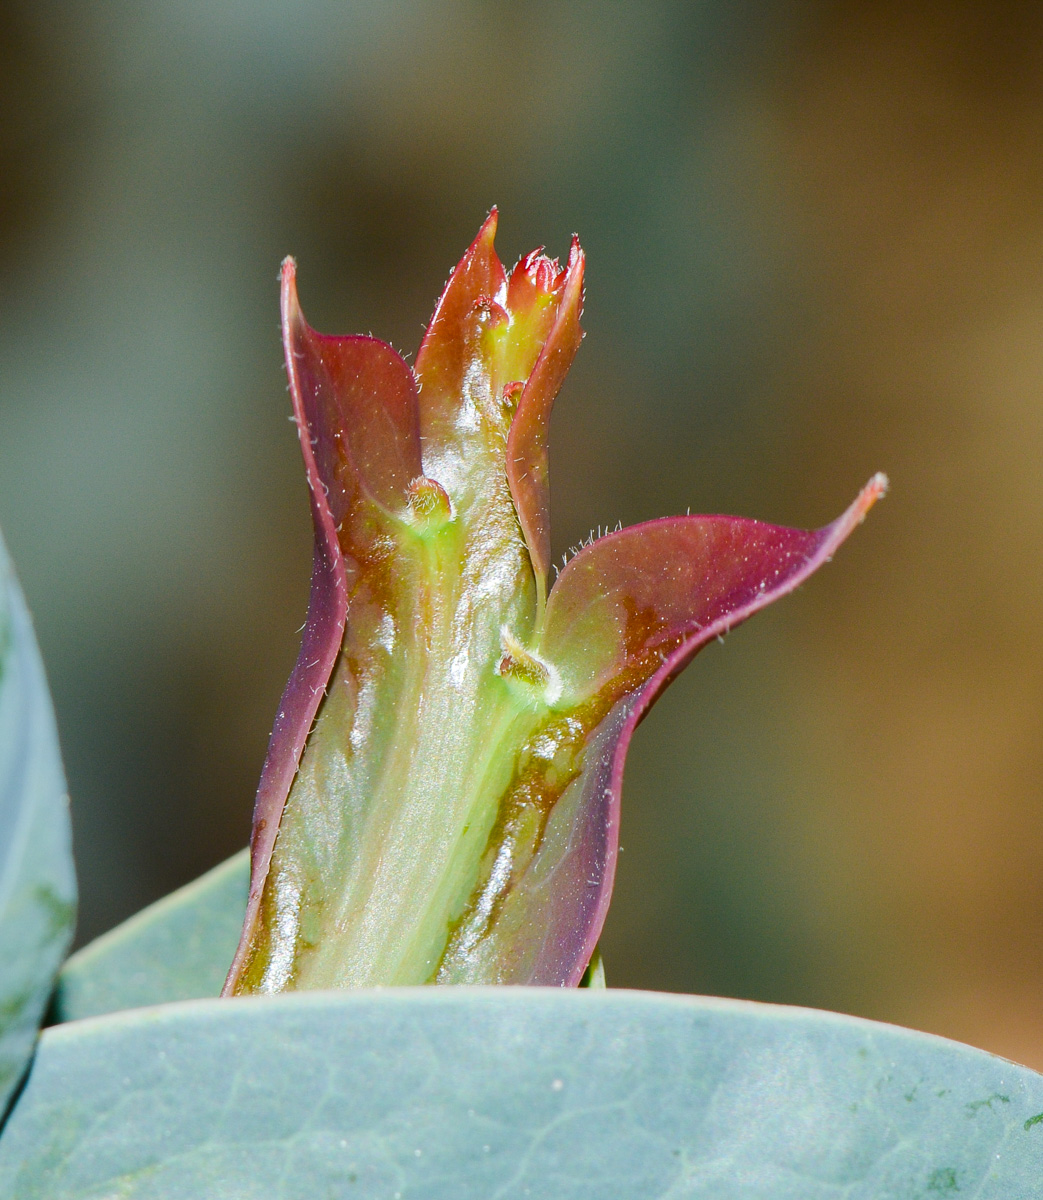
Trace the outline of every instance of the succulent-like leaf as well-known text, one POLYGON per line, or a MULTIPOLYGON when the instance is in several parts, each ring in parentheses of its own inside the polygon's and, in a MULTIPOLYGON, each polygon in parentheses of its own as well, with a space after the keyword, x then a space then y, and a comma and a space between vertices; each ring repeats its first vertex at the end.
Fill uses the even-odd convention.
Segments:
POLYGON ((580 551, 562 571, 551 594, 537 654, 555 669, 553 713, 526 746, 530 758, 520 760, 512 790, 501 797, 497 854, 482 883, 496 898, 490 903, 485 892, 453 932, 442 965, 443 980, 477 983, 501 961, 539 982, 578 982, 577 965, 589 961, 609 905, 617 855, 620 799, 625 756, 635 727, 661 690, 703 646, 797 586, 830 557, 885 488, 883 479, 873 480, 844 515, 827 528, 808 532, 729 517, 683 517, 654 521, 605 536, 580 551), (545 809, 550 817, 541 825, 535 816, 545 809))
POLYGON ((220 991, 242 927, 249 885, 250 861, 245 849, 189 884, 162 898, 76 952, 66 961, 58 977, 50 1015, 56 1024, 135 1008, 183 1000, 215 997, 220 991))
POLYGON ((966 1046, 849 1017, 740 1002, 622 992, 432 988, 287 995, 263 1000, 203 1001, 72 1023, 44 1031, 28 1083, 0 1140, 0 1194, 13 1200, 260 1200, 348 1200, 480 1200, 535 1197, 557 1200, 955 1200, 1031 1200, 1043 1179, 1043 1076, 966 1046))
POLYGON ((494 208, 467 252, 455 268, 438 303, 416 357, 415 370, 422 392, 421 431, 428 460, 437 463, 448 479, 451 470, 439 462, 444 454, 457 455, 462 416, 474 425, 474 410, 479 406, 490 406, 495 402, 494 383, 487 368, 481 346, 484 331, 503 324, 507 277, 493 246, 499 216, 494 208))
MULTIPOLYGON (((251 883, 246 919, 248 928, 260 929, 260 907, 284 804, 307 738, 342 644, 349 590, 353 592, 357 643, 364 654, 366 639, 379 638, 380 619, 394 620, 389 603, 402 620, 413 593, 386 572, 388 528, 394 528, 407 509, 409 483, 419 474, 420 462, 416 386, 411 370, 391 348, 369 337, 324 337, 307 326, 297 299, 294 262, 287 259, 282 270, 282 313, 285 356, 311 499, 315 539, 311 595, 301 652, 281 701, 263 769, 254 813, 251 883)), ((237 953, 233 970, 242 969, 246 944, 237 953)), ((379 675, 381 664, 369 658, 370 667, 379 675)))
MULTIPOLYGON (((562 292, 540 354, 521 392, 507 442, 506 470, 519 520, 529 550, 541 606, 545 595, 550 564, 549 471, 549 436, 551 409, 583 337, 580 326, 583 298, 584 255, 574 237, 566 269, 552 283, 547 279, 552 269, 547 260, 530 255, 519 263, 511 278, 512 286, 519 273, 534 295, 533 306, 540 304, 540 273, 545 277, 544 294, 553 296, 557 288, 562 292)), ((509 291, 508 308, 514 310, 509 291)))
POLYGON ((382 984, 499 982, 576 986, 584 975, 604 919, 614 873, 623 760, 634 726, 665 684, 703 644, 794 587, 828 558, 885 488, 882 476, 873 480, 846 515, 821 531, 804 532, 728 517, 673 517, 602 538, 576 556, 546 595, 549 548, 547 438, 552 404, 581 339, 584 257, 575 239, 565 267, 535 251, 507 274, 495 254, 495 210, 446 285, 411 372, 394 350, 370 339, 326 337, 309 329, 297 305, 292 262, 284 267, 283 317, 288 371, 312 500, 317 542, 312 600, 300 659, 280 707, 255 810, 251 893, 242 939, 226 987, 232 994, 382 984))
POLYGON ((56 974, 72 935, 76 891, 71 855, 68 801, 49 694, 31 623, 5 547, 0 540, 0 1117, 28 1061, 56 974))

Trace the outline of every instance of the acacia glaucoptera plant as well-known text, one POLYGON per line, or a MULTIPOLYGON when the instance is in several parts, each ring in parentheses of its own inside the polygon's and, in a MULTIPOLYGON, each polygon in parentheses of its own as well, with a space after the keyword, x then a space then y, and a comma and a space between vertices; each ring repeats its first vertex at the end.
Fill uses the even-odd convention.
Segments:
POLYGON ((885 488, 878 476, 834 524, 812 533, 722 516, 668 518, 605 535, 577 552, 548 589, 547 430, 551 404, 579 343, 584 259, 575 243, 564 269, 537 252, 506 273, 493 251, 494 212, 448 282, 413 367, 373 338, 327 337, 310 330, 297 305, 292 261, 283 266, 284 332, 292 398, 307 469, 316 536, 311 601, 299 659, 279 709, 256 805, 251 864, 244 851, 77 951, 53 980, 71 933, 74 889, 64 784, 48 695, 27 612, 0 547, 0 1106, 0 1196, 19 1200, 221 1200, 356 1197, 360 1200, 593 1200, 777 1200, 781 1197, 875 1200, 960 1194, 984 1200, 1035 1199, 1043 1173, 1043 1076, 964 1045, 839 1014, 712 998, 570 987, 587 975, 613 884, 624 756, 635 726, 660 691, 701 646, 798 584, 828 558, 885 488), (432 982, 551 984, 555 987, 367 987, 432 982))
POLYGON ((467 983, 579 984, 591 960, 609 903, 616 861, 623 764, 634 728, 656 697, 702 646, 797 586, 830 557, 887 486, 878 474, 840 518, 820 531, 802 531, 726 516, 678 516, 619 530, 583 546, 549 587, 548 436, 552 404, 581 341, 584 256, 575 238, 565 267, 535 250, 507 273, 494 250, 495 209, 446 284, 413 365, 377 339, 320 335, 306 323, 298 303, 293 260, 282 271, 283 338, 292 399, 310 490, 315 537, 311 599, 300 655, 280 705, 255 805, 249 907, 225 994, 390 984, 467 983))

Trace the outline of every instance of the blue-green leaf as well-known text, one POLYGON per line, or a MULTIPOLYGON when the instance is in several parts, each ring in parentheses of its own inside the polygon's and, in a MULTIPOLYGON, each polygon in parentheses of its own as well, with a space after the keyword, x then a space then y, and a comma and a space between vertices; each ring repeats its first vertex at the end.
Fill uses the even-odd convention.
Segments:
POLYGON ((75 883, 71 857, 67 796, 50 698, 30 619, 5 548, 0 539, 0 1117, 26 1066, 58 967, 71 939, 75 905, 75 883))
POLYGON ((245 910, 250 871, 249 852, 244 850, 188 885, 153 904, 74 954, 59 974, 53 1009, 55 1021, 65 1022, 122 1010, 181 1000, 218 996, 237 947, 245 910))
POLYGON ((1039 1195, 1043 1171, 1043 1076, 965 1046, 854 1018, 738 1002, 600 990, 403 988, 177 1004, 59 1026, 45 1031, 28 1081, 0 1142, 0 1194, 13 1200, 246 1200, 315 1200, 320 1197, 396 1200, 644 1200, 904 1200, 972 1196, 979 1200, 1024 1200, 1039 1195))

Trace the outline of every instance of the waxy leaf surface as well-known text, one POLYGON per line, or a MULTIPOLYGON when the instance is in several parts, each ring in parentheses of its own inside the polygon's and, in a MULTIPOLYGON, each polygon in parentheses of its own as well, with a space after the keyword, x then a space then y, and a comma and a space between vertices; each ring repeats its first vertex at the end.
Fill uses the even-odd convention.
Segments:
POLYGON ((610 991, 491 988, 429 988, 285 995, 273 998, 177 1004, 45 1030, 28 1082, 0 1139, 0 1194, 11 1200, 316 1200, 317 1196, 371 1200, 802 1200, 1034 1200, 1043 1178, 1043 1076, 968 1047, 910 1031, 831 1014, 730 1001, 610 991))
POLYGON ((73 954, 59 973, 50 1015, 56 1024, 125 1010, 182 1000, 212 998, 219 994, 241 931, 249 886, 249 854, 245 849, 194 881, 159 900, 73 954))
POLYGON ((20 1078, 31 1053, 56 974, 72 936, 76 893, 71 855, 68 804, 51 703, 31 621, 4 546, 0 540, 0 1117, 20 1078))

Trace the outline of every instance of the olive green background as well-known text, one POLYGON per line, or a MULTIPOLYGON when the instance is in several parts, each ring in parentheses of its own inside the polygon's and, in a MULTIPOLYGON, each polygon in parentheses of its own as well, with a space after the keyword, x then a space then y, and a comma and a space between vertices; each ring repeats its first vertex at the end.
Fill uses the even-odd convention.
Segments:
POLYGON ((875 469, 889 471, 894 491, 832 565, 802 591, 705 653, 661 701, 634 741, 624 794, 623 857, 604 946, 610 983, 814 1004, 945 1033, 1043 1068, 1043 122, 1043 10, 1030 3, 545 3, 498 0, 200 0, 92 3, 0 0, 0 518, 34 614, 53 687, 70 784, 82 894, 82 941, 242 846, 270 722, 304 619, 310 555, 309 515, 279 355, 276 274, 282 255, 296 254, 304 310, 322 330, 372 332, 411 352, 445 277, 493 202, 501 206, 500 252, 508 261, 540 242, 562 255, 576 229, 589 255, 587 339, 555 414, 552 455, 557 553, 599 526, 691 511, 729 511, 802 526, 831 520, 875 469))

